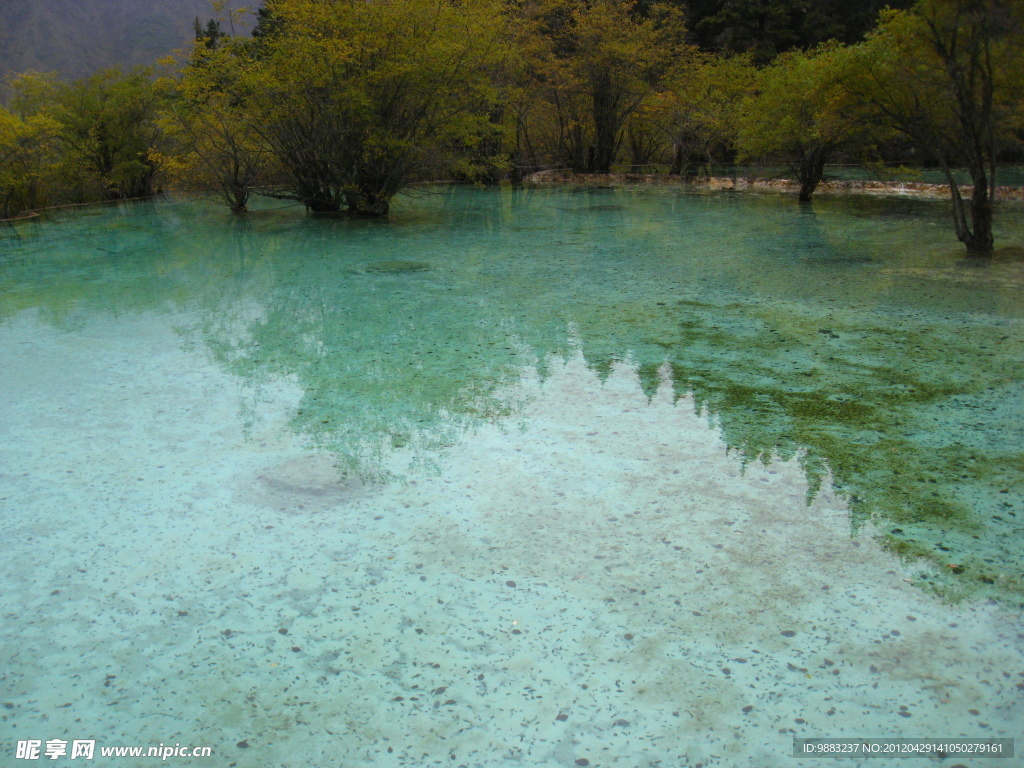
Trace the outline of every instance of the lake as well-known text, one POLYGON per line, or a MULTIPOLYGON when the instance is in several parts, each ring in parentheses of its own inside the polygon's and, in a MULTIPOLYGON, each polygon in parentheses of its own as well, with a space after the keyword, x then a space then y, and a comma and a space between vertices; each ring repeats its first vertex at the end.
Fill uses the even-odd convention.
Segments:
POLYGON ((830 195, 803 207, 787 196, 669 189, 435 187, 398 198, 387 222, 311 216, 295 205, 259 204, 245 217, 190 199, 87 208, 0 230, 0 488, 4 745, 0 765, 14 765, 17 740, 94 740, 100 746, 210 745, 218 766, 789 766, 821 763, 793 758, 794 738, 1016 737, 1024 714, 1024 205, 1008 204, 997 215, 997 257, 985 267, 966 264, 943 201, 830 195))

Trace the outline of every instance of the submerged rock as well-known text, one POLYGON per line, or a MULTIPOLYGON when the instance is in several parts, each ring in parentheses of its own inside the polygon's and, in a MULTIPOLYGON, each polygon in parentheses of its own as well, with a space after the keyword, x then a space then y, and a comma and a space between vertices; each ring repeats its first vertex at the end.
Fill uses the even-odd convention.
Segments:
POLYGON ((389 261, 384 261, 374 262, 365 266, 362 271, 369 273, 388 274, 395 274, 411 272, 419 272, 431 269, 430 264, 423 262, 400 260, 393 260, 389 261))
POLYGON ((347 473, 338 468, 333 457, 329 455, 311 454, 286 461, 267 468, 244 483, 237 496, 239 501, 283 511, 310 512, 320 512, 342 503, 367 490, 368 482, 352 473, 347 473))

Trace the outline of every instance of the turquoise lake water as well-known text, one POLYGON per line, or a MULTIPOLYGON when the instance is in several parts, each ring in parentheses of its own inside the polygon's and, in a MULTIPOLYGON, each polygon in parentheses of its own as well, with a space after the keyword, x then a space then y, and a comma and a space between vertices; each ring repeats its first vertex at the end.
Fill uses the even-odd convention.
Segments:
POLYGON ((784 766, 821 764, 792 757, 793 737, 1024 737, 1024 206, 999 210, 996 259, 980 268, 965 262, 942 201, 832 196, 805 207, 781 195, 583 187, 554 189, 436 188, 398 199, 388 222, 308 216, 299 207, 267 205, 235 218, 218 206, 185 200, 86 209, 0 231, 0 485, 3 651, 0 765, 15 765, 18 740, 95 739, 98 746, 209 745, 215 757, 167 760, 226 766, 784 766))

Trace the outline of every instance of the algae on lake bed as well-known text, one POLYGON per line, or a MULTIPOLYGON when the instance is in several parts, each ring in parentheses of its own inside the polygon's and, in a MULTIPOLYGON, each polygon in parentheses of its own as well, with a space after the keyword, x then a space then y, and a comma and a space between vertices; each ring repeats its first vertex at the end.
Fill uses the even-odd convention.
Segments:
MULTIPOLYGON (((885 540, 900 555, 926 558, 942 568, 922 580, 951 598, 977 593, 1005 596, 1024 604, 1024 564, 1019 543, 1024 536, 1024 447, 1021 418, 1021 382, 1024 377, 1024 343, 1018 334, 1002 333, 987 319, 963 317, 938 328, 932 320, 895 312, 876 319, 861 313, 832 311, 826 320, 797 304, 752 302, 721 305, 689 300, 658 308, 660 339, 646 339, 671 364, 677 393, 692 393, 698 405, 713 416, 727 443, 749 462, 800 455, 814 492, 826 477, 850 500, 854 527, 860 515, 889 530, 885 540)), ((662 360, 641 363, 641 378, 654 389, 662 360)))

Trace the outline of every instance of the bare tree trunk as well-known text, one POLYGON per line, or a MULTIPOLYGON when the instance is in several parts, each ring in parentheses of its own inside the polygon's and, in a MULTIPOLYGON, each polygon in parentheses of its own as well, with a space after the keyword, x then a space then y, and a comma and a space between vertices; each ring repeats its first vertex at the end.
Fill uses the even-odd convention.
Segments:
POLYGON ((589 171, 584 133, 582 127, 579 123, 573 123, 564 134, 563 149, 564 163, 569 166, 572 171, 578 173, 583 173, 589 171))
POLYGON ((944 171, 951 193, 952 211, 957 239, 965 245, 968 258, 991 258, 993 251, 992 210, 989 183, 984 170, 975 169, 971 174, 974 185, 970 203, 971 221, 968 225, 966 208, 969 204, 962 197, 959 187, 950 168, 946 166, 944 171))
POLYGON ((674 145, 673 160, 669 171, 669 175, 681 175, 683 166, 683 145, 678 143, 674 145))
POLYGON ((829 152, 823 147, 819 146, 804 154, 795 170, 797 178, 801 185, 799 196, 801 202, 810 201, 813 194, 822 180, 825 161, 829 152))
POLYGON ((592 84, 592 109, 595 132, 595 143, 592 149, 591 172, 609 173, 615 161, 621 137, 621 128, 624 117, 621 113, 620 102, 621 98, 614 90, 605 75, 592 84))
POLYGON ((979 177, 974 180, 974 187, 971 204, 973 237, 971 242, 967 243, 968 257, 989 258, 993 255, 992 204, 989 185, 983 172, 979 177))

